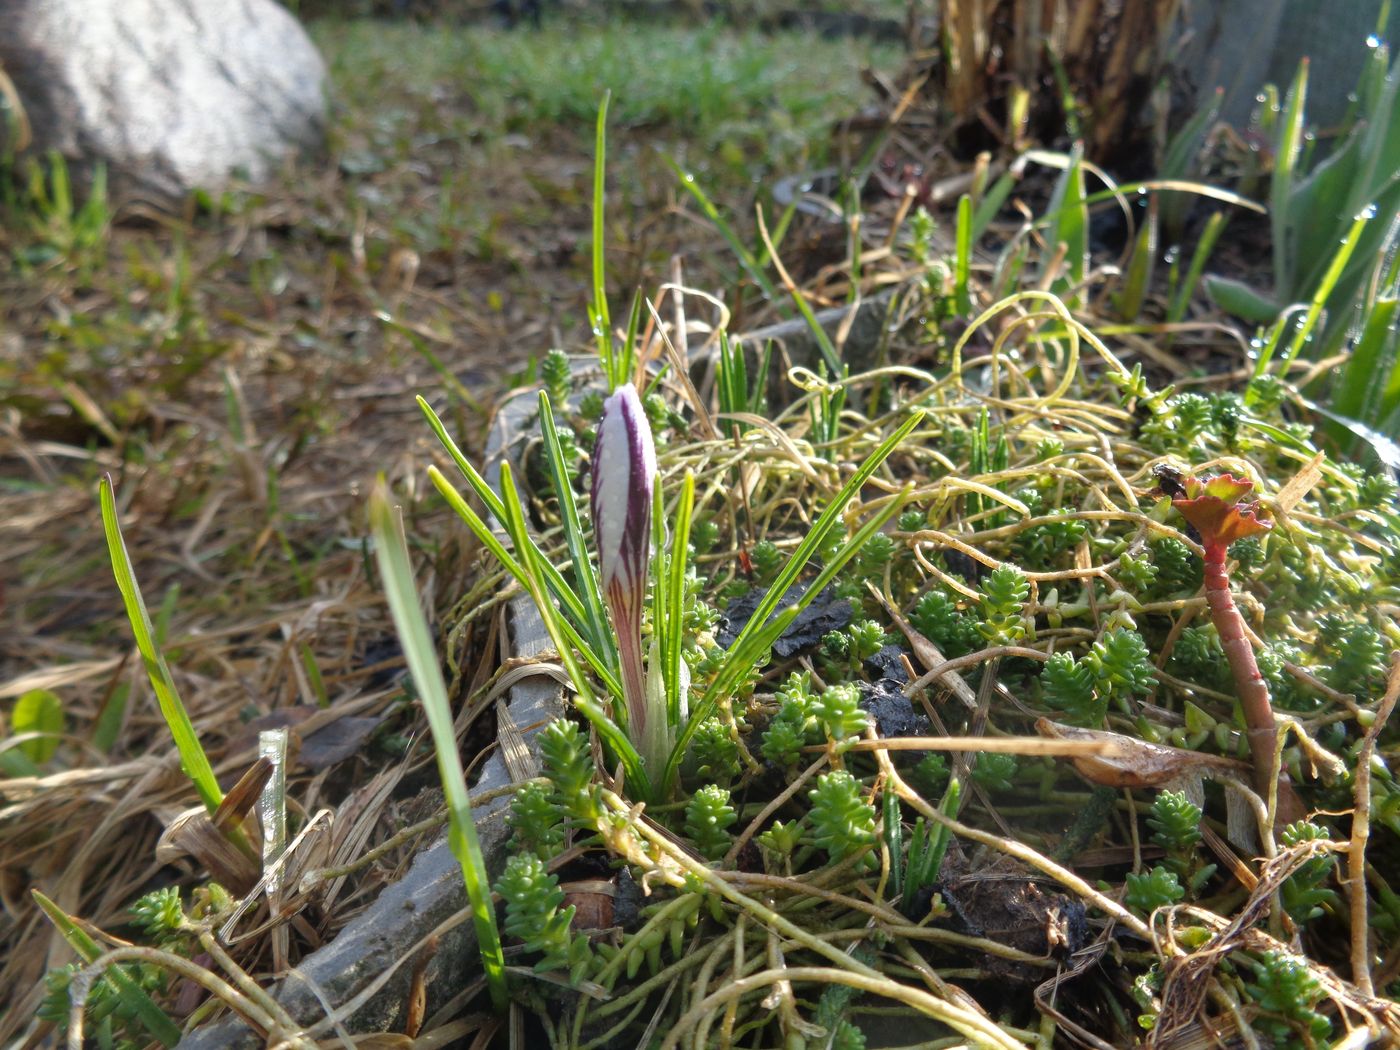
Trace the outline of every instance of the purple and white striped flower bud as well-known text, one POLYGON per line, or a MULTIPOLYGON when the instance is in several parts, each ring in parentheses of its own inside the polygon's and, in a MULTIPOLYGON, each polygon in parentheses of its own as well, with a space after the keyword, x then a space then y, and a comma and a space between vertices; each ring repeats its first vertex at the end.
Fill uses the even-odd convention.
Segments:
POLYGON ((647 719, 645 677, 641 633, 649 567, 653 494, 657 472, 656 456, 650 427, 635 386, 624 383, 606 400, 593 454, 591 487, 593 519, 601 586, 617 636, 630 738, 643 740, 647 719))

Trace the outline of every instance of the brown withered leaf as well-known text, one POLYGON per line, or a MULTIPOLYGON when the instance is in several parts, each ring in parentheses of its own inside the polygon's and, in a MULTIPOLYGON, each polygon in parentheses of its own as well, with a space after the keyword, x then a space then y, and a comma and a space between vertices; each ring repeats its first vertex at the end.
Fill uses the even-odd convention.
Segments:
POLYGON ((1172 787, 1181 782, 1228 774, 1247 779, 1252 767, 1238 760, 1152 743, 1117 733, 1066 726, 1041 717, 1034 725, 1041 735, 1052 739, 1090 741, 1104 745, 1098 754, 1073 756, 1071 760, 1079 773, 1095 784, 1118 788, 1151 788, 1172 787))
POLYGON ((166 828, 157 843, 155 857, 159 863, 168 864, 187 856, 193 857, 211 877, 237 896, 243 896, 257 884, 261 873, 260 860, 245 853, 229 839, 229 833, 236 828, 243 828, 263 788, 272 774, 272 764, 265 758, 259 758, 228 792, 214 814, 210 816, 203 807, 194 807, 179 814, 166 828))

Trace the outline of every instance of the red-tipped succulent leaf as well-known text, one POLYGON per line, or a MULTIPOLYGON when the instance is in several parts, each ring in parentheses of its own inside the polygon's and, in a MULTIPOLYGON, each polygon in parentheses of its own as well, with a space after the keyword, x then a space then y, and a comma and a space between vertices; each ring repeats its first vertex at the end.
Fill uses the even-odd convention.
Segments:
POLYGON ((1257 500, 1246 498, 1253 489, 1252 481, 1224 474, 1203 480, 1195 477, 1182 479, 1188 497, 1173 499, 1173 504, 1200 534, 1204 545, 1227 547, 1236 540, 1272 529, 1272 521, 1259 516, 1262 510, 1257 500))

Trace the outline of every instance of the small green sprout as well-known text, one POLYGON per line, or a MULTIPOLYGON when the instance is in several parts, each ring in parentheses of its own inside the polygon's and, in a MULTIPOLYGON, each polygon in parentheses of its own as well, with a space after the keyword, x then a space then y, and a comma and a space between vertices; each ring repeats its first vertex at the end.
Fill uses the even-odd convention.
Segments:
POLYGON ((979 634, 990 644, 1014 644, 1027 636, 1028 628, 1024 615, 1024 607, 1029 595, 1029 584, 1021 570, 1011 565, 1002 565, 990 572, 985 579, 982 591, 982 620, 978 627, 979 634))
POLYGON ((987 791, 1007 791, 1011 789, 1019 764, 1015 755, 989 752, 979 752, 976 756, 971 772, 972 778, 987 791))
POLYGON ((776 820, 771 827, 756 838, 760 846, 780 856, 790 856, 800 843, 802 834, 802 826, 797 820, 785 822, 776 820))
POLYGON ((874 620, 865 620, 851 624, 847 631, 852 640, 852 656, 863 661, 875 656, 885 646, 887 639, 884 629, 874 620))
POLYGON ((851 653, 851 638, 845 631, 833 630, 824 634, 821 639, 821 652, 826 661, 833 663, 841 663, 849 660, 851 653))
POLYGON ((830 741, 839 743, 862 734, 868 725, 867 715, 859 706, 861 695, 858 687, 851 683, 830 686, 824 690, 810 709, 830 741))
POLYGON ((938 752, 929 752, 920 759, 911 772, 910 780, 923 794, 932 795, 941 791, 948 781, 950 774, 949 766, 944 755, 938 752))
POLYGON ((789 766, 796 765, 801 758, 801 749, 808 743, 809 729, 815 734, 816 723, 812 713, 816 701, 810 690, 810 674, 806 672, 792 672, 776 694, 779 707, 764 735, 760 750, 765 758, 778 765, 789 766))
POLYGON ((704 518, 694 521, 690 539, 696 553, 701 554, 707 553, 713 549, 720 536, 720 527, 712 518, 704 518))
POLYGON ((1183 542, 1171 537, 1165 537, 1151 542, 1153 564, 1159 569, 1158 586, 1163 596, 1185 592, 1194 592, 1200 588, 1203 578, 1203 568, 1201 562, 1183 542))
POLYGON ((1357 505, 1364 508, 1378 510, 1392 509, 1400 492, 1400 487, 1392 477, 1384 473, 1368 474, 1358 482, 1357 505))
POLYGON ((1149 692, 1155 683, 1156 675, 1150 654, 1142 637, 1135 632, 1117 628, 1105 632, 1095 641, 1085 660, 1093 672, 1097 692, 1109 698, 1149 692))
MULTIPOLYGON (((1284 908, 1295 922, 1302 924, 1323 914, 1325 906, 1335 906, 1340 902, 1335 891, 1324 885, 1332 879, 1336 866, 1335 856, 1329 852, 1309 857, 1283 884, 1280 891, 1284 908)), ((1310 841, 1326 841, 1331 839, 1329 831, 1321 825, 1308 821, 1299 821, 1285 827, 1278 838, 1282 846, 1291 848, 1310 841)))
POLYGON ((1180 874, 1189 865, 1189 861, 1202 837, 1199 828, 1203 810, 1187 799, 1183 793, 1163 791, 1155 798, 1147 822, 1152 831, 1151 840, 1165 849, 1168 855, 1169 864, 1180 874))
POLYGON ((691 755, 694 765, 694 776, 712 781, 727 782, 739 773, 740 765, 738 747, 728 727, 719 718, 710 718, 700 724, 691 741, 691 755))
POLYGON ((925 528, 927 524, 927 519, 924 511, 914 510, 909 510, 900 513, 897 519, 897 527, 899 531, 909 533, 917 532, 925 528))
POLYGON ((596 423, 602 417, 605 398, 600 392, 591 391, 581 396, 578 403, 579 413, 583 419, 596 423))
POLYGON ((1076 510, 1070 507, 1056 507, 1049 512, 1049 516, 1060 519, 1031 526, 1022 533, 1017 546, 1023 554, 1026 562, 1036 565, 1050 565, 1058 558, 1070 554, 1088 534, 1088 525, 1074 515, 1076 510))
POLYGON ((768 540, 761 540, 753 545, 750 551, 750 560, 759 581, 764 583, 771 582, 781 568, 785 560, 783 554, 773 542, 768 540))
POLYGON ((1189 627, 1182 631, 1171 653, 1172 670, 1177 674, 1191 681, 1214 688, 1222 686, 1228 682, 1228 670, 1216 630, 1211 624, 1197 627, 1189 627))
POLYGON ((1102 723, 1110 700, 1148 691, 1155 681, 1155 670, 1145 644, 1139 635, 1119 627, 1105 632, 1081 661, 1068 652, 1054 653, 1042 668, 1040 680, 1044 703, 1062 713, 1065 720, 1077 725, 1094 726, 1102 723))
POLYGON ((1216 870, 1216 865, 1201 865, 1198 847, 1202 837, 1199 828, 1203 812, 1182 793, 1162 791, 1155 798, 1146 822, 1152 830, 1151 840, 1166 851, 1166 866, 1182 880, 1193 897, 1198 894, 1216 870))
POLYGON ((877 579, 882 576, 885 566, 889 564, 897 549, 896 543, 888 534, 880 532, 871 535, 862 547, 856 559, 856 573, 864 578, 877 579))
POLYGON ((924 594, 919 600, 910 616, 911 625, 936 645, 949 658, 965 655, 979 646, 981 638, 973 617, 959 610, 955 601, 941 589, 935 589, 924 594))
POLYGON ((802 748, 806 745, 806 734, 800 724, 784 720, 774 719, 765 732, 760 748, 760 753, 768 760, 780 766, 794 766, 800 761, 802 748))
POLYGON ((138 899, 132 906, 133 922, 156 944, 166 944, 181 933, 185 919, 178 888, 173 886, 153 891, 138 899))
POLYGON ((545 390, 554 405, 567 405, 572 383, 572 375, 568 355, 559 349, 552 349, 545 354, 541 364, 540 373, 545 390))
POLYGON ((1149 554, 1145 552, 1139 555, 1124 553, 1119 559, 1119 564, 1115 574, 1120 583, 1134 592, 1141 595, 1151 589, 1159 574, 1159 570, 1153 563, 1149 554))
POLYGON ((1332 666, 1327 676, 1328 684, 1339 691, 1362 696, 1377 694, 1384 689, 1390 646, 1378 630, 1369 623, 1350 621, 1342 624, 1326 647, 1332 658, 1332 666))
POLYGON ((1137 362, 1129 374, 1110 370, 1105 373, 1108 380, 1118 388, 1118 400, 1124 405, 1133 400, 1140 400, 1149 398, 1151 394, 1151 389, 1143 373, 1141 362, 1137 362))
POLYGON ((1086 662, 1078 661, 1068 650, 1052 654, 1042 668, 1039 679, 1043 702, 1049 707, 1056 710, 1064 720, 1074 725, 1091 726, 1101 724, 1106 714, 1106 700, 1095 694, 1093 672, 1086 662))
POLYGON ((1265 558, 1263 543, 1259 537, 1245 537, 1234 542, 1229 548, 1228 556, 1236 561, 1238 573, 1252 573, 1263 565, 1265 558))

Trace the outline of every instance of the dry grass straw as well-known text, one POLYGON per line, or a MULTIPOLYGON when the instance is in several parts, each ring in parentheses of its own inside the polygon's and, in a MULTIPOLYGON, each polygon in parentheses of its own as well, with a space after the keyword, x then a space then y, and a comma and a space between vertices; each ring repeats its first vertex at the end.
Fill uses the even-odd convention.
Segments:
MULTIPOLYGON (((44 971, 71 956, 28 896, 41 888, 65 911, 103 929, 122 929, 130 903, 168 877, 154 855, 162 830, 192 798, 130 640, 97 520, 96 477, 110 471, 136 572, 154 608, 171 597, 165 652, 221 782, 235 780, 255 758, 256 718, 287 725, 316 765, 299 767, 290 794, 304 832, 287 860, 289 870, 347 865, 378 839, 421 816, 397 785, 426 758, 417 748, 401 759, 370 744, 372 731, 415 725, 404 717, 401 661, 376 581, 365 573, 361 487, 381 468, 399 488, 424 534, 441 536, 426 574, 425 601, 446 605, 469 568, 474 556, 437 509, 419 510, 413 451, 420 443, 410 392, 436 385, 428 366, 390 347, 388 360, 342 347, 381 303, 373 281, 338 267, 314 241, 283 246, 292 296, 265 312, 246 274, 268 248, 269 227, 300 223, 332 197, 333 188, 309 179, 302 191, 208 231, 169 220, 154 229, 117 228, 105 253, 112 276, 82 288, 63 267, 0 282, 14 324, 0 348, 31 408, 0 411, 0 574, 4 584, 0 643, 0 700, 45 687, 61 696, 68 728, 60 759, 36 776, 0 780, 0 1032, 3 1042, 31 1025, 44 971), (63 366, 105 424, 65 408, 39 366, 56 352, 50 326, 83 314, 124 340, 126 311, 156 308, 150 289, 119 287, 131 267, 188 302, 219 347, 219 362, 176 382, 159 340, 110 367, 68 348, 63 366), (94 745, 104 714, 119 713, 110 750, 94 745), (297 332, 312 339, 307 352, 293 351, 297 332), (182 252, 190 272, 174 285, 182 252), (336 736, 349 751, 329 760, 336 736)), ((350 878, 349 871, 292 898, 293 956, 333 935, 403 865, 409 843, 350 878)), ((265 904, 231 932, 238 962, 255 971, 266 961, 265 904)), ((479 648, 495 638, 492 619, 455 637, 453 659, 472 669, 460 688, 474 687, 479 648)), ((440 307, 408 290, 400 303, 405 318, 427 329, 440 307)), ((465 441, 479 436, 486 420, 461 410, 454 415, 465 441)), ((470 355, 442 353, 462 372, 474 364, 470 355)), ((463 709, 463 731, 485 707, 463 709)))
POLYGON ((1167 60, 1181 0, 940 0, 938 6, 938 42, 926 41, 922 62, 940 54, 931 83, 934 98, 945 102, 955 123, 964 127, 980 123, 1015 147, 1027 138, 1049 142, 1065 123, 1058 86, 1061 77, 1075 90, 1082 107, 1088 154, 1093 159, 1122 148, 1141 130, 1127 125, 1139 115, 1167 60))

